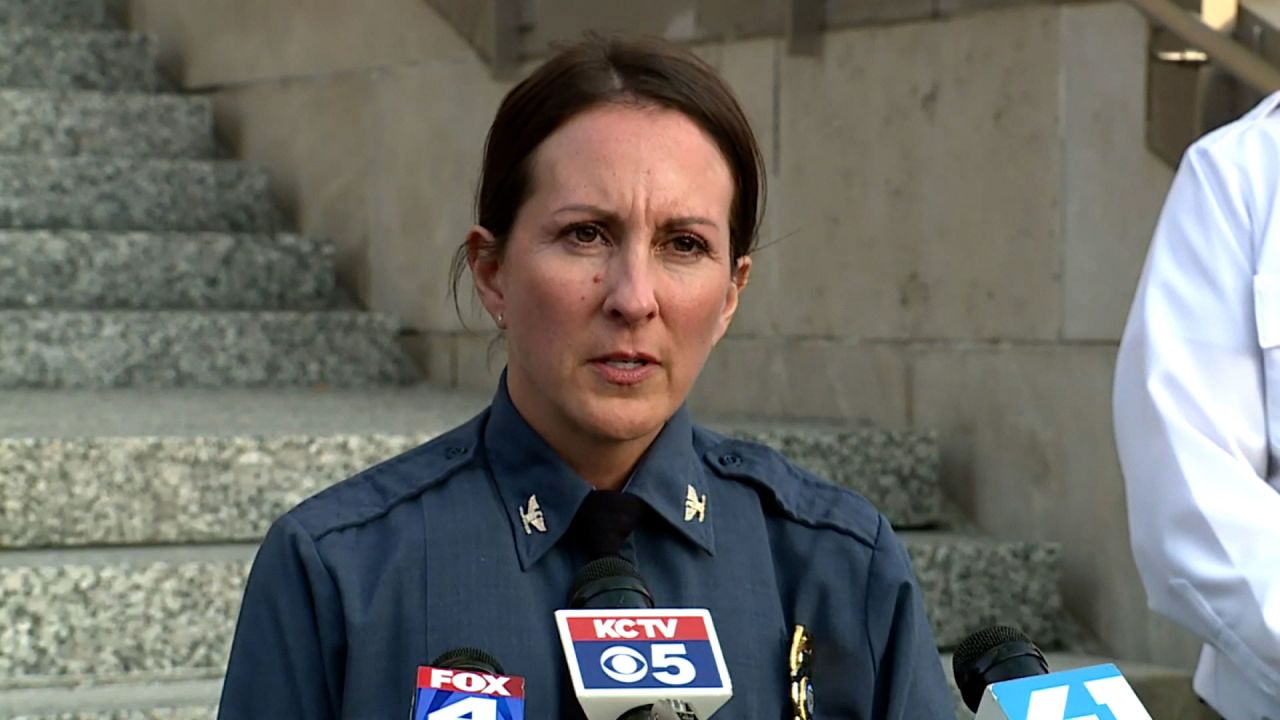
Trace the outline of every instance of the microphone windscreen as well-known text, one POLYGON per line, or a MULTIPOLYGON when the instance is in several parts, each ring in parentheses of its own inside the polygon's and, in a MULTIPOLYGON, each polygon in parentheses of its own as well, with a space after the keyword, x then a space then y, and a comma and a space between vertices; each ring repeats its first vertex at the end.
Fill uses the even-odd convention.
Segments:
POLYGON ((500 675, 506 674, 499 661, 492 655, 480 649, 468 647, 463 647, 446 651, 434 659, 429 665, 433 667, 447 668, 500 675))
POLYGON ((976 713, 987 686, 997 682, 1048 673, 1048 665, 1041 652, 1025 634, 1015 628, 1004 626, 993 626, 974 633, 965 639, 957 648, 953 657, 953 675, 966 705, 976 713))
POLYGON ((594 609, 653 608, 655 604, 651 593, 633 564, 619 556, 608 556, 591 561, 580 570, 575 578, 571 594, 570 607, 577 609, 594 609))
POLYGON ((1007 626, 992 626, 978 631, 965 638, 956 649, 953 658, 953 672, 959 672, 962 667, 970 666, 980 657, 996 646, 1012 641, 1031 642, 1030 638, 1018 629, 1007 626))

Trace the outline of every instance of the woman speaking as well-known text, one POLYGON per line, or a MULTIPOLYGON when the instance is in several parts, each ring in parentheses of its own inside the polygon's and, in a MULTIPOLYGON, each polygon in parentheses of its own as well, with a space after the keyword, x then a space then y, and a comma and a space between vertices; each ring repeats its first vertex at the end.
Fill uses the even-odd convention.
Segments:
POLYGON ((499 658, 508 674, 525 677, 527 718, 578 717, 552 614, 567 605, 576 573, 594 557, 616 554, 632 562, 661 606, 709 608, 735 689, 718 718, 952 719, 954 706, 905 552, 883 517, 864 498, 808 474, 764 446, 724 438, 692 423, 684 403, 709 354, 728 329, 748 280, 764 191, 762 160, 746 118, 724 82, 693 54, 667 43, 596 38, 568 48, 550 59, 505 96, 488 134, 474 225, 454 260, 454 288, 468 269, 480 303, 506 339, 507 365, 489 408, 461 427, 324 491, 281 517, 268 532, 248 581, 220 706, 221 718, 406 718, 418 668, 449 649, 474 645, 499 658), (796 703, 791 685, 802 681, 810 701, 796 703), (794 657, 792 642, 803 635, 805 651, 794 657))

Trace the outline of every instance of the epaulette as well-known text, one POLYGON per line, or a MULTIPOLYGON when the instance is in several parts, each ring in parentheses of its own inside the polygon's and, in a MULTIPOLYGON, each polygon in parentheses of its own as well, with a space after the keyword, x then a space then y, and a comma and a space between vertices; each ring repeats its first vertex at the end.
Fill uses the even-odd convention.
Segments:
POLYGON ((870 547, 874 548, 882 516, 871 503, 853 490, 836 485, 797 466, 775 450, 761 444, 726 437, 702 428, 695 430, 695 447, 705 448, 701 454, 704 461, 717 475, 748 484, 765 496, 789 519, 809 527, 832 530, 849 536, 870 547))
POLYGON ((397 505, 419 495, 427 489, 445 482, 474 459, 483 426, 488 414, 487 409, 468 422, 399 455, 379 463, 322 491, 301 503, 288 513, 315 539, 331 532, 367 523, 385 515, 397 505))

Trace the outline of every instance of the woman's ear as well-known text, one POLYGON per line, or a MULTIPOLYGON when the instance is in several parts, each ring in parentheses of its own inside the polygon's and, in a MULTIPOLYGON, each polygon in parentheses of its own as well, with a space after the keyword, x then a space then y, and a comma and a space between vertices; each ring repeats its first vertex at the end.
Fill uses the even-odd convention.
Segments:
POLYGON ((732 273, 731 282, 728 288, 724 306, 713 344, 717 344, 727 331, 739 305, 740 294, 748 284, 753 259, 749 256, 743 256, 737 260, 737 264, 732 273))
POLYGON ((497 240, 490 231, 480 225, 472 227, 466 236, 467 261, 472 273, 475 286, 482 305, 493 318, 500 329, 505 327, 506 308, 500 247, 497 240))

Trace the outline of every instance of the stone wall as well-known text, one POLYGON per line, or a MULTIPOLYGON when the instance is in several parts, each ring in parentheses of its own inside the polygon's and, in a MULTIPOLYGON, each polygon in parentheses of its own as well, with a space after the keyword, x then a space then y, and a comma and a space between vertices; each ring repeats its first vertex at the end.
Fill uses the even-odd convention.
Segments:
MULTIPOLYGON (((656 30, 690 37, 737 89, 764 147, 772 183, 762 244, 736 325, 711 360, 694 398, 701 413, 872 419, 889 427, 925 426, 941 432, 948 495, 986 530, 1000 537, 1063 541, 1067 607, 1122 657, 1190 663, 1194 644, 1147 611, 1128 550, 1122 486, 1111 438, 1110 381, 1116 342, 1170 171, 1143 148, 1146 24, 1125 3, 1027 4, 970 12, 977 2, 860 3, 881 13, 844 19, 872 24, 827 31, 816 55, 789 55, 783 36, 749 37, 749 12, 716 39, 655 11, 656 30)), ((399 316, 431 380, 466 387, 490 387, 502 358, 491 355, 487 323, 468 312, 472 333, 464 331, 446 297, 448 260, 467 230, 485 128, 509 82, 496 80, 471 46, 420 0, 352 4, 344 0, 131 0, 131 24, 162 37, 171 73, 182 87, 211 94, 226 142, 237 155, 265 165, 301 230, 335 237, 344 281, 367 306, 399 316)), ((718 3, 708 2, 700 18, 716 18, 718 3)), ((544 18, 562 4, 540 0, 544 18)), ((771 3, 752 2, 752 12, 768 12, 771 3)))

